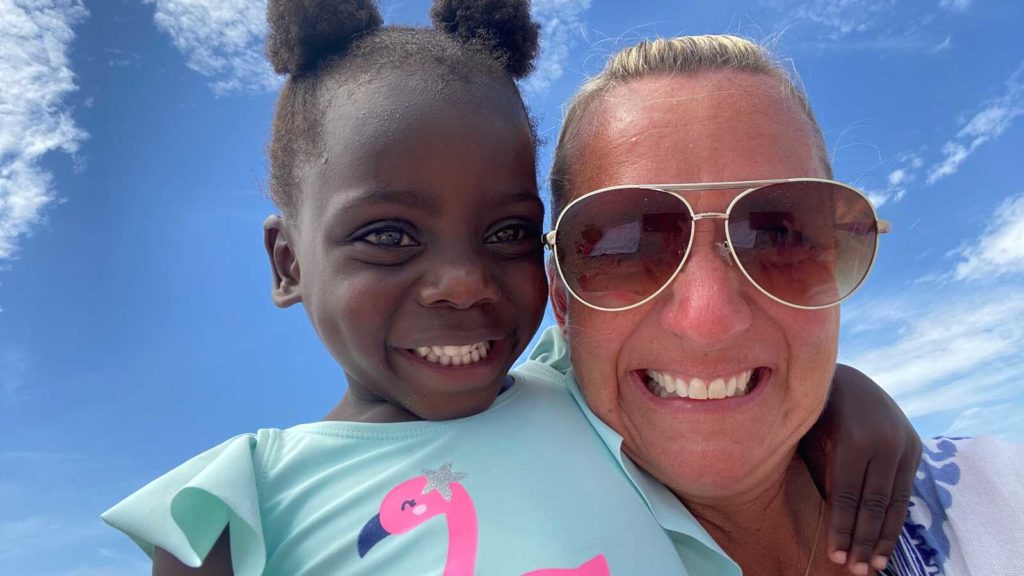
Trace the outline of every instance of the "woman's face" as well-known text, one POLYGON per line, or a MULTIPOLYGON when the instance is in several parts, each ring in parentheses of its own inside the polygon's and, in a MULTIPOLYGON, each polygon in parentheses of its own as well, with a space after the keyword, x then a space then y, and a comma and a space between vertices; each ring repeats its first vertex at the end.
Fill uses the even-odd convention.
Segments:
MULTIPOLYGON (((685 268, 668 289, 651 302, 626 312, 595 311, 566 296, 564 285, 553 286, 553 301, 570 343, 574 368, 587 401, 598 416, 623 436, 623 451, 674 491, 692 501, 742 495, 764 486, 787 465, 799 440, 818 417, 825 401, 835 362, 839 314, 836 308, 812 311, 791 308, 770 300, 749 283, 734 263, 720 256, 714 245, 724 240, 724 226, 720 220, 702 220, 696 224, 694 244, 685 268), (707 383, 742 375, 753 370, 752 386, 745 395, 713 400, 666 398, 651 391, 652 373, 691 383, 696 377, 707 383)), ((806 117, 777 81, 761 75, 726 72, 689 77, 664 77, 635 81, 611 91, 590 111, 592 131, 579 139, 571 174, 573 198, 598 188, 620 184, 683 183, 826 176, 806 117)), ((704 191, 683 194, 697 212, 723 212, 738 191, 704 191)))

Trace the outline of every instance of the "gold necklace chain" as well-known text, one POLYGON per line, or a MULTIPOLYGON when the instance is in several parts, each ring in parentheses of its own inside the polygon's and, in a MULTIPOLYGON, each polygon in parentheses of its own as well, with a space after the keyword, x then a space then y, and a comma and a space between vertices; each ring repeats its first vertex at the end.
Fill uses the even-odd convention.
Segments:
POLYGON ((817 525, 813 542, 807 565, 803 576, 808 576, 813 563, 820 534, 824 513, 824 501, 822 501, 819 507, 819 511, 817 525))

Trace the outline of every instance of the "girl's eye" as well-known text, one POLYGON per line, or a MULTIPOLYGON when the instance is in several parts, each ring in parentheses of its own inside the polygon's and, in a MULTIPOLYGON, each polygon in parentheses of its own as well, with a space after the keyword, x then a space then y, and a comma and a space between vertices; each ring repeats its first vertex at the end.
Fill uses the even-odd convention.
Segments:
POLYGON ((514 224, 503 227, 486 238, 486 243, 504 243, 519 242, 527 239, 529 231, 529 226, 522 224, 514 224))
POLYGON ((508 258, 515 258, 527 256, 534 254, 541 248, 539 226, 530 221, 520 219, 499 224, 485 239, 485 243, 495 254, 508 258))
POLYGON ((375 246, 388 247, 401 247, 418 246, 418 243, 410 236, 401 230, 400 229, 382 229, 369 232, 361 237, 359 240, 375 246))

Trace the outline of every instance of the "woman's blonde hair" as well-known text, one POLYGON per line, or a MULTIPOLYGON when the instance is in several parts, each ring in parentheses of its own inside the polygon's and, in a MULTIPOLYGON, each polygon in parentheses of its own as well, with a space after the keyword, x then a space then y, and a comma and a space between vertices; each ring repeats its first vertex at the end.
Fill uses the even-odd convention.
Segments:
POLYGON ((734 71, 765 75, 777 80, 795 100, 808 118, 813 136, 818 142, 828 177, 831 177, 831 170, 821 131, 804 92, 793 79, 787 69, 780 64, 767 49, 748 39, 730 35, 699 35, 645 41, 622 50, 612 56, 602 72, 586 82, 568 104, 558 139, 550 179, 552 198, 552 219, 556 219, 566 201, 570 187, 571 159, 578 136, 584 126, 584 121, 599 96, 618 86, 640 79, 658 75, 694 75, 707 72, 734 71))

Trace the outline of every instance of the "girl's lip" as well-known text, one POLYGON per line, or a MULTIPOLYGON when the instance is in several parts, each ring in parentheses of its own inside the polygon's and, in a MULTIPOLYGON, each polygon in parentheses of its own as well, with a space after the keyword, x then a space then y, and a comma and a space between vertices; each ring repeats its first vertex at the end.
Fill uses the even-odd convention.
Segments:
POLYGON ((468 365, 457 365, 436 363, 418 355, 414 349, 401 348, 400 352, 422 367, 449 374, 493 369, 494 364, 506 355, 509 344, 506 338, 494 340, 488 340, 490 347, 487 357, 468 365))
POLYGON ((508 334, 492 330, 459 330, 457 331, 435 332, 426 332, 418 334, 413 342, 405 342, 395 347, 410 350, 414 350, 421 347, 444 346, 467 346, 483 342, 493 343, 508 338, 508 334))

